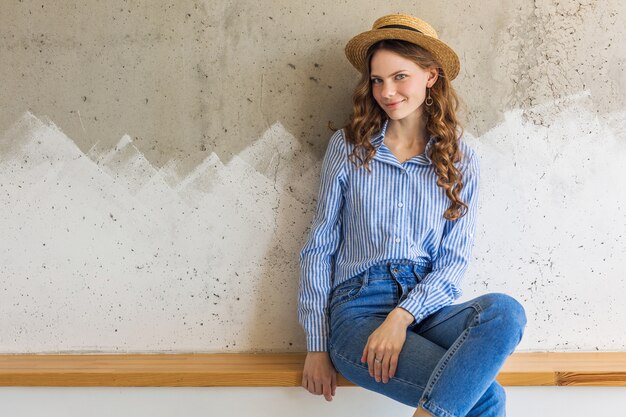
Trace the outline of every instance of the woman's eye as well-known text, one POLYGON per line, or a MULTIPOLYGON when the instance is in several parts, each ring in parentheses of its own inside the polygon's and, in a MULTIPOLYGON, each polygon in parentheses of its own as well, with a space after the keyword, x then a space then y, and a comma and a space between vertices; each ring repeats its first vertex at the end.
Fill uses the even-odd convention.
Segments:
POLYGON ((378 79, 371 79, 372 84, 377 84, 380 80, 378 79))
POLYGON ((396 78, 399 79, 403 79, 407 76, 404 74, 398 74, 396 78), (400 77, 402 78, 397 78, 400 77))

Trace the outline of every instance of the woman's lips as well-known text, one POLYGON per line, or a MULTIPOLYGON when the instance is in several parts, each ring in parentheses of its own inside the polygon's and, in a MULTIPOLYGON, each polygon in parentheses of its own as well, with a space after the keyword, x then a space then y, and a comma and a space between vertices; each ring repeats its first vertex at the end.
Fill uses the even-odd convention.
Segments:
POLYGON ((393 108, 397 107, 397 106, 403 102, 403 101, 404 100, 392 103, 385 104, 386 107, 393 108))

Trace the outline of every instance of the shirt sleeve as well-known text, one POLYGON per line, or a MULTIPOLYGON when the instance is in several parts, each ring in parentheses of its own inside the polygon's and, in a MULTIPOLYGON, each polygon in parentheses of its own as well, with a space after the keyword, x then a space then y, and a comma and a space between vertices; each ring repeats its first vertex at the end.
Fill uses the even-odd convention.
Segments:
POLYGON ((298 312, 298 319, 305 332, 308 351, 328 351, 328 338, 329 332, 328 307, 333 278, 334 257, 340 242, 341 218, 341 210, 343 203, 342 185, 345 180, 345 174, 347 158, 346 149, 342 131, 338 130, 333 135, 328 144, 322 165, 317 203, 314 217, 308 237, 300 253, 300 278, 298 312))
POLYGON ((464 186, 460 194, 461 199, 469 206, 466 215, 453 221, 445 220, 441 244, 436 258, 433 262, 432 271, 408 294, 406 299, 399 303, 397 307, 402 307, 413 315, 415 319, 411 325, 415 325, 442 307, 450 304, 461 295, 460 282, 466 270, 470 260, 474 239, 478 201, 480 172, 479 161, 474 151, 470 150, 468 159, 462 174, 464 186))

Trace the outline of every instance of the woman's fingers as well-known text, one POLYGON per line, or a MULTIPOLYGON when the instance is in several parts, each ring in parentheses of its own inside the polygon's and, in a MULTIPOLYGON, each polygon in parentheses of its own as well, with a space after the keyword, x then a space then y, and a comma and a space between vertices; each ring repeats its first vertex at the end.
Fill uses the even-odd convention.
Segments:
POLYGON ((387 383, 395 374, 397 367, 399 353, 389 352, 381 352, 377 353, 372 350, 367 353, 368 368, 370 375, 378 382, 387 383))
POLYGON ((374 352, 370 352, 368 351, 366 358, 366 359, 368 366, 368 370, 371 377, 374 377, 374 352))
POLYGON ((309 352, 305 360, 305 364, 303 369, 302 386, 313 395, 323 395, 327 401, 332 401, 332 397, 335 395, 336 387, 337 373, 327 353, 323 354, 314 352, 309 352))
POLYGON ((382 364, 381 377, 383 383, 387 383, 389 381, 390 375, 390 363, 392 355, 386 355, 384 359, 382 364))
POLYGON ((316 382, 310 379, 307 383, 308 391, 312 394, 319 395, 323 395, 327 401, 331 401, 336 392, 336 376, 332 377, 327 383, 323 382, 316 382))
POLYGON ((377 382, 381 382, 382 376, 384 372, 383 369, 386 363, 385 359, 382 353, 380 353, 375 355, 374 368, 374 370, 375 378, 377 382))
POLYGON ((317 380, 312 377, 303 377, 302 386, 306 389, 312 394, 319 395, 324 395, 327 401, 331 401, 333 396, 335 395, 336 387, 336 373, 333 373, 326 383, 322 380, 317 380))
POLYGON ((369 339, 365 346, 362 354, 361 361, 363 363, 368 361, 368 353, 369 339))
POLYGON ((321 390, 322 384, 320 383, 316 383, 312 378, 308 378, 303 381, 302 387, 303 386, 308 391, 312 394, 318 395, 322 394, 322 388, 321 390))
POLYGON ((393 378, 397 369, 398 359, 399 357, 399 353, 394 353, 391 357, 389 367, 389 378, 393 378))
POLYGON ((388 371, 388 365, 389 361, 388 356, 385 352, 378 352, 378 353, 373 350, 371 350, 368 355, 369 359, 368 362, 368 366, 371 376, 374 377, 377 382, 381 382, 384 372, 385 367, 387 367, 387 373, 388 371))
POLYGON ((324 383, 323 386, 323 394, 327 402, 328 401, 332 401, 331 389, 331 385, 330 380, 328 383, 324 383))
POLYGON ((368 369, 370 376, 375 378, 377 382, 381 382, 386 383, 395 376, 399 355, 406 338, 406 326, 394 319, 390 320, 386 320, 370 335, 364 348, 361 360, 362 363, 367 362, 368 369))

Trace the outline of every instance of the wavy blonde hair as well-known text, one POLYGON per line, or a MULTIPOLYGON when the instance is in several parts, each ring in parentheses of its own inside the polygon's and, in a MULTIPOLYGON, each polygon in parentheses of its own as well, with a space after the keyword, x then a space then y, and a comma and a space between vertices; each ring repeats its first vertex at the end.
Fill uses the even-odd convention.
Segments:
POLYGON ((459 197, 463 184, 461 172, 455 165, 463 157, 458 145, 463 132, 455 113, 459 106, 459 98, 440 65, 428 51, 421 47, 409 42, 398 40, 384 40, 376 43, 370 47, 366 58, 367 72, 363 74, 355 89, 353 96, 353 110, 349 122, 344 128, 347 141, 355 145, 349 158, 357 168, 364 166, 370 173, 369 161, 374 157, 376 150, 370 141, 372 136, 380 131, 387 116, 385 112, 378 104, 372 94, 370 75, 371 69, 371 59, 375 52, 382 49, 392 51, 426 69, 433 66, 438 68, 438 79, 431 89, 432 106, 424 106, 426 119, 426 128, 428 135, 436 135, 439 139, 432 147, 429 155, 438 178, 436 184, 444 190, 451 203, 442 216, 449 220, 458 219, 467 213, 468 206, 459 197), (457 128, 461 131, 457 135, 457 128))

